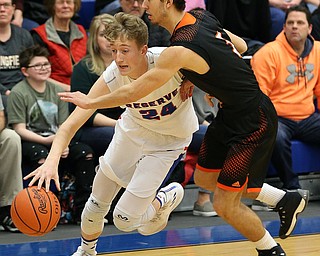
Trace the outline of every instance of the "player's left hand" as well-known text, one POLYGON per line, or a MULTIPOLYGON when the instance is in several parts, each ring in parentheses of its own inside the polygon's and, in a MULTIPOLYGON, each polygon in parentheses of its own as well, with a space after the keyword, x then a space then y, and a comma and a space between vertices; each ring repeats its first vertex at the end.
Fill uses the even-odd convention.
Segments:
POLYGON ((182 101, 184 101, 190 97, 192 97, 194 86, 195 85, 191 83, 188 79, 184 79, 180 87, 180 93, 182 101))
POLYGON ((74 104, 84 109, 90 109, 91 101, 89 100, 91 100, 87 95, 78 91, 76 92, 62 92, 58 93, 58 95, 62 101, 69 102, 74 104))

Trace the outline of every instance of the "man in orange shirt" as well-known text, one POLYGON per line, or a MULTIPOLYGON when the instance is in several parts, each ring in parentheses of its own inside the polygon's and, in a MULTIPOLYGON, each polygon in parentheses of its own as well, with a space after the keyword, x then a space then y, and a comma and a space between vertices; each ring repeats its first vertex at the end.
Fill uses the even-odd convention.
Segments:
POLYGON ((292 170, 291 143, 291 139, 298 139, 305 142, 310 143, 320 144, 320 117, 319 113, 315 113, 314 95, 320 103, 320 82, 319 78, 320 52, 320 42, 314 40, 310 35, 312 29, 310 12, 304 7, 299 6, 295 6, 288 9, 285 19, 283 30, 277 37, 276 40, 267 44, 258 51, 253 57, 251 64, 262 91, 271 99, 276 109, 278 117, 278 132, 275 146, 272 158, 272 163, 277 170, 280 178, 283 183, 283 188, 290 189, 296 189, 300 188, 298 177, 292 170))

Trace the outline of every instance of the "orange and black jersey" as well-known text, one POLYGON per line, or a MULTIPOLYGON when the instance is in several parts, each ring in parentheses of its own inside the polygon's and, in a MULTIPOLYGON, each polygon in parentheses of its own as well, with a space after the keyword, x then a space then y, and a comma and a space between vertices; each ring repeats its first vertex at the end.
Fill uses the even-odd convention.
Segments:
POLYGON ((203 58, 208 63, 210 70, 205 74, 199 74, 195 72, 182 69, 181 72, 192 82, 197 86, 206 92, 215 97, 222 102, 224 112, 234 115, 250 112, 257 109, 262 96, 258 83, 252 71, 239 54, 232 43, 229 37, 224 31, 218 20, 209 12, 201 9, 197 9, 185 14, 183 18, 177 26, 171 38, 171 46, 182 46, 193 51, 203 58))

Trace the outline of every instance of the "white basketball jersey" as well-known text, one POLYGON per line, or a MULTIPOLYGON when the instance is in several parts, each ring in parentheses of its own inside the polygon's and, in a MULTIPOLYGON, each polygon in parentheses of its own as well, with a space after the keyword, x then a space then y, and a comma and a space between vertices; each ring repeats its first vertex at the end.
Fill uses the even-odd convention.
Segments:
MULTIPOLYGON (((198 121, 192 105, 192 99, 190 98, 184 102, 181 100, 180 91, 179 91, 182 80, 177 72, 169 81, 162 86, 145 97, 135 102, 126 105, 126 111, 121 116, 120 124, 124 130, 134 128, 132 127, 126 127, 125 118, 131 118, 136 123, 148 129, 161 134, 174 136, 182 138, 188 137, 198 129, 198 121)), ((105 82, 111 91, 113 91, 124 85, 131 83, 129 76, 122 76, 119 71, 115 62, 113 61, 111 65, 104 71, 103 76, 105 82)), ((148 69, 153 69, 159 56, 166 47, 155 47, 149 49, 147 53, 148 65, 148 69)))

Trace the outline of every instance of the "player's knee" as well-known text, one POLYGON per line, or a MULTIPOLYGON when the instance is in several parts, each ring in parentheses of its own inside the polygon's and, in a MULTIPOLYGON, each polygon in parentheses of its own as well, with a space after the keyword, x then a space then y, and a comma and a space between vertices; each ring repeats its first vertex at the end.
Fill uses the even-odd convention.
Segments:
POLYGON ((98 233, 102 231, 104 224, 104 217, 108 212, 110 208, 110 204, 107 204, 96 199, 94 196, 90 195, 89 199, 88 200, 85 205, 84 209, 81 216, 81 225, 82 229, 86 234, 90 235, 98 233))
POLYGON ((116 207, 113 213, 113 217, 114 225, 120 230, 125 232, 129 232, 134 230, 138 228, 141 224, 141 217, 135 216, 134 215, 134 214, 124 212, 126 211, 121 210, 117 207, 116 207))

